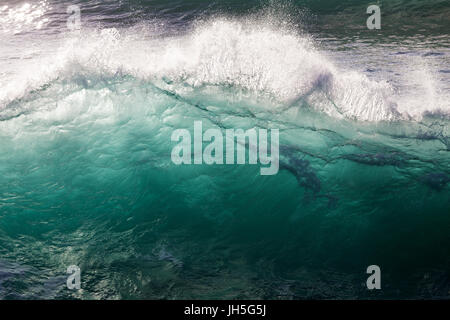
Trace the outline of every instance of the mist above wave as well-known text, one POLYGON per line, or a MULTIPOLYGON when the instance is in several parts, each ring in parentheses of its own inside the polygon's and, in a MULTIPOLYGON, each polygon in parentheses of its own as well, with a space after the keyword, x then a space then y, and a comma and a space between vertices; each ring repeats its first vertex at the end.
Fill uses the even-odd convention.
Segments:
POLYGON ((360 72, 339 67, 319 49, 311 37, 266 16, 262 18, 231 19, 222 17, 196 23, 185 34, 174 36, 160 35, 164 26, 163 22, 126 29, 91 29, 67 35, 65 40, 47 54, 30 60, 6 81, 2 81, 3 88, 0 92, 0 117, 4 119, 19 115, 31 107, 25 105, 28 101, 38 99, 43 95, 55 102, 67 93, 84 88, 107 78, 130 76, 154 84, 170 93, 185 97, 228 99, 238 100, 244 97, 254 101, 264 101, 261 107, 277 112, 291 108, 306 107, 335 117, 362 121, 401 120, 420 119, 424 113, 439 113, 447 117, 450 108, 444 95, 439 91, 431 73, 423 66, 422 71, 423 91, 419 95, 413 90, 399 95, 396 88, 386 80, 376 81, 360 72), (50 88, 57 82, 63 85, 52 94, 50 88))

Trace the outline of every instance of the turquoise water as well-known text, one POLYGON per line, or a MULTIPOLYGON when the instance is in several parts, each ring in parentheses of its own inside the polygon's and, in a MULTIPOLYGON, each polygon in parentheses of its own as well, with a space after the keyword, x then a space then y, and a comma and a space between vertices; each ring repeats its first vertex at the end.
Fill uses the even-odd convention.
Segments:
POLYGON ((21 1, 7 1, 8 8, 0 7, 0 299, 72 298, 89 299, 230 299, 449 298, 450 292, 450 156, 449 8, 447 1, 381 1, 382 30, 366 30, 365 1, 234 2, 170 1, 73 2, 47 1, 26 8, 21 1), (280 129, 280 170, 277 175, 263 176, 256 165, 175 165, 171 160, 173 130, 181 128, 193 130, 194 121, 202 121, 204 129, 280 129), (382 290, 370 291, 366 289, 366 267, 379 264, 382 274, 382 290), (67 5, 80 5, 82 26, 81 32, 66 30, 67 5), (66 288, 67 266, 80 266, 82 290, 72 291, 66 288), (31 19, 20 20, 21 13, 31 19))

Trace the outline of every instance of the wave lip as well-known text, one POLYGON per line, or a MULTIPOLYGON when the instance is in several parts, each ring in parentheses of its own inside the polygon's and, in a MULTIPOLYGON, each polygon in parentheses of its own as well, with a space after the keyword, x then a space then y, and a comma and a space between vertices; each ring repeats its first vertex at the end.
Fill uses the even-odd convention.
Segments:
POLYGON ((122 29, 85 30, 81 36, 72 35, 56 52, 38 60, 16 75, 4 88, 0 94, 0 116, 4 119, 23 113, 20 104, 39 97, 56 82, 64 83, 67 89, 79 85, 85 87, 109 78, 129 76, 149 82, 177 95, 186 97, 218 94, 211 87, 225 92, 230 90, 267 101, 272 101, 270 108, 276 109, 304 106, 334 117, 363 121, 387 121, 419 119, 426 113, 440 112, 444 115, 450 107, 435 89, 436 82, 424 71, 416 77, 427 78, 425 95, 397 95, 397 89, 387 81, 370 79, 363 73, 338 67, 318 49, 310 37, 274 23, 242 19, 215 18, 206 22, 198 23, 185 35, 174 37, 148 35, 143 39, 138 34, 136 28, 122 29))

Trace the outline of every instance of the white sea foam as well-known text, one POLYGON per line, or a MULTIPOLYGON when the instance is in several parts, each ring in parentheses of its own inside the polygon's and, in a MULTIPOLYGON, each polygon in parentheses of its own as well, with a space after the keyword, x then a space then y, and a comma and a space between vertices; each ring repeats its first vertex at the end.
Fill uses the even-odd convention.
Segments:
POLYGON ((360 72, 339 68, 316 48, 310 37, 273 24, 257 21, 216 18, 210 21, 198 24, 183 35, 160 37, 149 28, 126 30, 107 29, 101 30, 84 30, 80 35, 72 34, 47 55, 32 59, 5 81, 0 92, 0 114, 5 118, 11 103, 27 96, 34 90, 57 79, 69 82, 75 79, 92 82, 109 77, 128 75, 153 82, 160 81, 166 89, 182 96, 199 92, 208 87, 244 90, 253 96, 271 99, 274 103, 264 107, 273 108, 289 105, 303 105, 336 117, 342 117, 363 121, 419 119, 424 112, 450 111, 448 100, 437 88, 437 83, 425 67, 411 73, 407 78, 422 82, 423 92, 407 92, 399 95, 395 88, 386 81, 375 81, 360 72))

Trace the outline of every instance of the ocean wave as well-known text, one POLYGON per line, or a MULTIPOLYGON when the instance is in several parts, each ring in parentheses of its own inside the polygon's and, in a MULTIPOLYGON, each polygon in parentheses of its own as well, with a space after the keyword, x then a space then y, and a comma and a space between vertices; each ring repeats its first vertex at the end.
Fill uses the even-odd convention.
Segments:
POLYGON ((228 91, 254 99, 264 99, 267 108, 276 110, 305 106, 334 117, 363 121, 387 121, 411 119, 419 120, 425 113, 439 113, 448 117, 450 108, 445 97, 440 95, 429 73, 417 74, 423 78, 428 76, 430 80, 426 82, 426 94, 398 95, 397 88, 386 81, 375 81, 360 72, 339 68, 319 50, 310 36, 266 22, 239 19, 216 18, 210 21, 195 24, 185 35, 174 37, 155 36, 149 28, 117 29, 85 30, 79 35, 72 34, 55 52, 43 58, 36 59, 5 85, 0 93, 0 117, 4 119, 26 112, 26 102, 43 96, 58 101, 58 95, 71 93, 78 84, 84 87, 108 77, 131 76, 154 84, 169 92, 185 97, 217 95, 217 90, 228 91), (43 92, 51 92, 51 86, 56 82, 64 85, 52 96, 43 92), (419 104, 421 108, 411 108, 410 103, 419 104))
MULTIPOLYGON (((157 20, 145 19, 132 27, 121 25, 105 6, 122 6, 126 3, 91 1, 85 3, 86 21, 113 21, 95 26, 87 23, 80 32, 48 34, 49 30, 9 35, 0 56, 0 199, 0 298, 116 299, 315 298, 373 298, 373 294, 360 284, 369 262, 379 264, 388 283, 379 295, 384 298, 448 298, 448 279, 450 151, 448 75, 438 70, 447 70, 444 36, 417 47, 422 38, 385 39, 368 42, 362 38, 321 40, 269 11, 258 14, 208 17, 190 24, 179 23, 175 33, 169 27, 191 14, 183 0, 166 6, 168 14, 157 20), (192 131, 194 122, 202 120, 202 129, 279 129, 279 174, 261 177, 259 165, 175 165, 171 160, 173 131, 182 128, 192 131), (82 291, 68 291, 66 269, 75 264, 82 270, 82 291)), ((129 1, 133 5, 149 6, 163 2, 129 1)))

